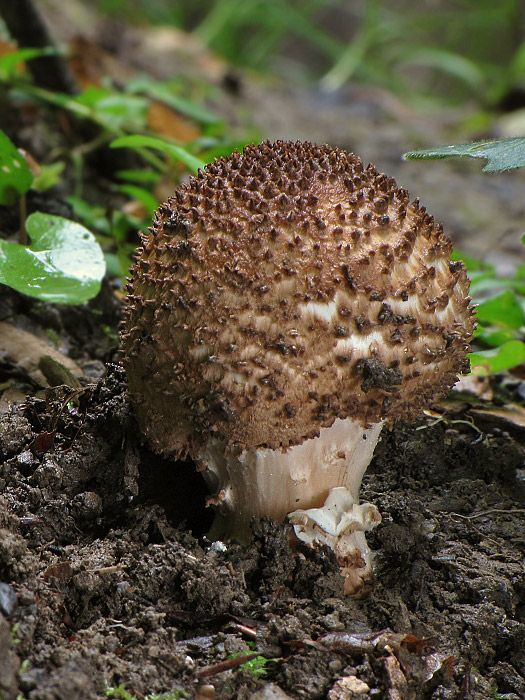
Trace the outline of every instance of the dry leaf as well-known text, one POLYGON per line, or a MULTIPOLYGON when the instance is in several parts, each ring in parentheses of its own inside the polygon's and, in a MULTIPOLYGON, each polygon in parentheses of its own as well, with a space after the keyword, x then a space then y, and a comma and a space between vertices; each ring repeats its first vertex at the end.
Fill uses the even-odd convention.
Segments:
POLYGON ((388 693, 388 700, 406 700, 408 685, 407 680, 401 669, 398 659, 392 654, 391 654, 384 659, 384 664, 390 687, 388 693))
POLYGON ((9 387, 1 393, 0 402, 0 414, 6 413, 26 403, 27 398, 25 394, 15 387, 9 387))
POLYGON ((65 582, 71 578, 72 572, 71 564, 68 562, 61 562, 57 564, 49 566, 46 570, 43 575, 44 581, 48 582, 51 579, 55 579, 60 581, 65 582))
POLYGON ((42 172, 42 169, 40 165, 35 159, 29 152, 22 148, 18 148, 18 151, 25 159, 29 169, 33 176, 36 177, 40 176, 42 172))
POLYGON ((505 406, 497 407, 471 409, 469 412, 481 429, 486 431, 497 428, 522 436, 525 434, 525 407, 515 404, 506 404, 505 406))
POLYGON ((332 688, 328 693, 328 700, 356 700, 360 697, 363 698, 364 694, 369 692, 370 688, 367 684, 355 676, 347 676, 337 680, 332 688))
POLYGON ((50 451, 53 447, 56 434, 56 431, 49 432, 43 432, 38 434, 35 438, 33 442, 33 448, 35 452, 44 453, 50 451))
POLYGON ((461 376, 453 388, 453 392, 464 392, 475 396, 483 400, 491 401, 493 397, 493 392, 490 386, 489 377, 481 377, 474 375, 464 375, 466 376, 461 376))
POLYGON ((68 65, 76 81, 82 89, 92 86, 100 86, 102 79, 108 76, 117 82, 125 83, 133 73, 130 67, 105 50, 96 42, 85 37, 76 35, 70 42, 68 65))
POLYGON ((5 322, 0 322, 0 351, 6 354, 15 365, 22 367, 34 381, 44 387, 50 386, 39 368, 40 359, 46 355, 67 368, 77 379, 84 374, 75 362, 57 350, 46 339, 40 338, 26 331, 5 322))
POLYGON ((151 130, 163 136, 168 137, 183 143, 189 143, 195 140, 201 136, 201 132, 199 128, 181 116, 171 108, 159 101, 152 101, 148 110, 148 125, 151 130))

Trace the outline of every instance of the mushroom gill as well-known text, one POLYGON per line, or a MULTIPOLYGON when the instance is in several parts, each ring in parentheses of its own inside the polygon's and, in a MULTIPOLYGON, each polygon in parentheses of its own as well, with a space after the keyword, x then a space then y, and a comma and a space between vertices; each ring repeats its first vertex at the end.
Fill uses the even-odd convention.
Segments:
POLYGON ((154 450, 172 458, 192 456, 214 490, 218 514, 212 534, 247 540, 252 515, 269 515, 282 521, 289 514, 299 537, 312 542, 312 531, 330 527, 317 512, 325 504, 335 523, 327 537, 342 562, 368 577, 370 566, 362 532, 381 520, 376 508, 367 504, 357 506, 359 485, 384 423, 413 418, 457 381, 458 374, 468 370, 467 354, 474 323, 464 265, 450 261, 451 242, 422 206, 372 165, 365 167, 359 157, 328 146, 278 141, 249 147, 210 164, 157 210, 150 234, 143 237, 128 290, 121 335, 129 390, 139 425, 154 450), (341 533, 354 537, 340 548, 341 533), (363 541, 355 545, 356 531, 363 541))

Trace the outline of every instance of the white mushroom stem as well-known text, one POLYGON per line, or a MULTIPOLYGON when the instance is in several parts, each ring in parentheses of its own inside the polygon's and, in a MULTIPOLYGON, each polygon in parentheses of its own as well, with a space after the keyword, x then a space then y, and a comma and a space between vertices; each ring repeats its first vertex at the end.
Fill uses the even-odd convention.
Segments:
MULTIPOLYGON (((349 577, 360 581, 370 575, 370 551, 366 544, 364 533, 380 521, 379 511, 371 504, 358 505, 360 483, 373 455, 383 423, 377 423, 366 429, 351 419, 337 419, 330 428, 321 428, 319 436, 283 451, 264 448, 239 452, 227 451, 219 441, 209 441, 200 451, 196 460, 210 489, 216 495, 209 500, 216 507, 216 518, 209 535, 213 539, 232 538, 245 543, 251 538, 250 521, 252 517, 268 516, 281 522, 288 516, 298 538, 311 545, 326 544, 333 548, 343 568, 358 571, 349 577)), ((352 584, 354 590, 359 586, 352 584)))

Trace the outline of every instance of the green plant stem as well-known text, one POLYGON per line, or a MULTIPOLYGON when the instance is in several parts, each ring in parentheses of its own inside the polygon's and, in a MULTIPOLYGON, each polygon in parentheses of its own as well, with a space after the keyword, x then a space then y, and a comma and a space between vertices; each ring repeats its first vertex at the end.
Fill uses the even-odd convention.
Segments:
MULTIPOLYGON (((63 108, 69 111, 79 118, 88 120, 96 124, 102 129, 104 133, 89 142, 88 147, 95 143, 97 147, 107 142, 112 138, 124 137, 127 133, 123 130, 112 126, 99 117, 94 110, 78 102, 66 95, 52 92, 46 89, 30 84, 24 83, 17 86, 18 88, 35 97, 44 101, 63 108)), ((144 160, 159 172, 163 173, 166 167, 164 161, 156 156, 147 149, 140 149, 136 149, 144 160)))

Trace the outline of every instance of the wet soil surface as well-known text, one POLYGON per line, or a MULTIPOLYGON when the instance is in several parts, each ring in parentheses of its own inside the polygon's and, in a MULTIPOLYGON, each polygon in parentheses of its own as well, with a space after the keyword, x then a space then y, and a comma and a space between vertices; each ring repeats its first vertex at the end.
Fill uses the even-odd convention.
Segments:
MULTIPOLYGON (((39 337, 51 334, 85 374, 80 388, 46 389, 14 358, 0 354, 0 458, 0 697, 4 700, 97 700, 107 697, 143 699, 147 696, 268 700, 295 698, 342 700, 518 700, 525 698, 524 427, 488 417, 482 422, 474 400, 458 401, 416 426, 399 425, 384 434, 363 484, 362 499, 377 504, 384 520, 367 538, 376 553, 374 579, 359 597, 343 596, 343 581, 331 552, 322 550, 290 551, 288 527, 267 521, 254 522, 252 545, 210 543, 205 536, 213 515, 204 506, 206 490, 193 464, 163 461, 140 442, 118 363, 116 331, 120 309, 108 284, 97 299, 84 308, 56 307, 35 302, 0 287, 0 320, 39 337)), ((224 71, 212 63, 219 96, 215 106, 229 123, 250 121, 261 138, 307 139, 352 149, 419 195, 461 248, 513 269, 523 229, 523 173, 484 179, 470 164, 441 164, 431 167, 399 161, 404 149, 461 140, 456 130, 463 115, 417 115, 383 93, 355 86, 333 97, 287 85, 262 83, 242 75, 237 91, 224 89, 224 71)), ((164 79, 199 66, 199 52, 184 62, 171 43, 149 34, 130 43, 124 54, 164 79)), ((65 16, 76 3, 46 2, 57 7, 51 27, 61 37, 80 26, 65 16)), ((18 134, 39 155, 32 122, 18 134)), ((95 201, 103 202, 104 180, 95 201)), ((95 21, 84 21, 81 28, 96 27, 95 21)), ((48 212, 49 201, 38 206, 48 212)))
MULTIPOLYGON (((384 434, 364 483, 362 498, 378 505, 384 521, 367 537, 376 554, 374 579, 359 597, 343 596, 343 581, 331 551, 306 549, 291 552, 288 527, 265 520, 254 522, 252 545, 210 543, 205 536, 211 514, 204 507, 205 490, 192 464, 164 462, 139 442, 118 362, 113 362, 100 382, 75 389, 60 387, 39 392, 24 405, 0 416, 0 695, 6 700, 95 700, 120 685, 137 698, 168 692, 165 698, 306 698, 400 700, 486 700, 494 697, 516 700, 525 697, 525 584, 523 562, 523 431, 474 426, 467 403, 416 426, 399 425, 384 434)), ((3 316, 27 328, 47 315, 62 336, 69 334, 72 352, 81 366, 96 355, 92 311, 45 306, 5 291, 3 316), (91 346, 81 335, 90 330, 91 346)), ((108 322, 115 321, 119 309, 101 300, 91 303, 108 322)), ((106 346, 98 353, 118 360, 105 329, 106 346)), ((13 367, 5 359, 1 371, 13 378, 13 367)))

